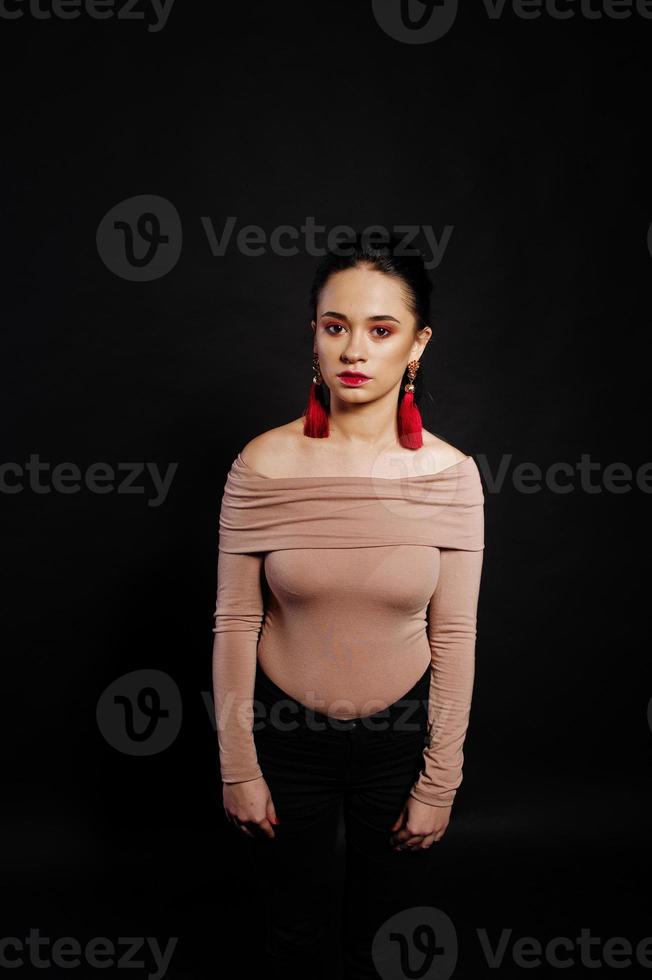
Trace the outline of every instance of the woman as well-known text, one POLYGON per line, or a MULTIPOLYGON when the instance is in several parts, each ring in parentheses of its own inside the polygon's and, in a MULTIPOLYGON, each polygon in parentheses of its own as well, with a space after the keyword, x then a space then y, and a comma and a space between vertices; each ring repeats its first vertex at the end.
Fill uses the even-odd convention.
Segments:
POLYGON ((402 955, 390 917, 433 901, 433 845, 444 836, 459 785, 474 676, 476 618, 484 545, 484 495, 475 460, 422 428, 418 406, 420 358, 433 332, 428 324, 431 286, 421 255, 400 255, 395 240, 376 250, 358 241, 346 255, 328 254, 318 269, 311 293, 314 375, 305 415, 251 439, 231 464, 221 505, 213 674, 224 810, 239 834, 248 836, 267 901, 267 950, 273 977, 325 977, 324 940, 328 930, 329 878, 342 803, 346 838, 346 883, 342 928, 346 978, 389 976, 402 955))

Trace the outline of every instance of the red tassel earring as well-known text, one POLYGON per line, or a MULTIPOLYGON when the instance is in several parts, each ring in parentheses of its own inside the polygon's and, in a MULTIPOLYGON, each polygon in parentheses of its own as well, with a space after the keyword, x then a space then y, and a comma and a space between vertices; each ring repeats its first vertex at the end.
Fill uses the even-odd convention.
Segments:
POLYGON ((320 372, 317 353, 313 350, 313 366, 314 374, 310 390, 308 404, 304 413, 304 435, 315 438, 329 437, 329 416, 324 401, 323 391, 321 387, 323 380, 320 372))
POLYGON ((408 371, 409 381, 404 388, 404 394, 400 402, 398 414, 398 425, 399 441, 404 448, 417 449, 423 445, 422 434, 422 418, 418 407, 414 402, 414 386, 413 381, 419 366, 419 361, 415 360, 408 363, 408 371))

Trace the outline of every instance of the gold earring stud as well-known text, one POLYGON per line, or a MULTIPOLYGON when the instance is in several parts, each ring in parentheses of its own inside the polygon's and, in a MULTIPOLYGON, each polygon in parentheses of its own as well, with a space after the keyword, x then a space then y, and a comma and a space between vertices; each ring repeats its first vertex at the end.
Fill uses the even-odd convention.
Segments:
POLYGON ((322 384, 323 380, 320 372, 318 356, 314 350, 313 352, 313 382, 318 385, 322 384))
POLYGON ((404 387, 404 392, 414 392, 415 388, 413 382, 417 372, 419 368, 419 360, 414 360, 409 362, 407 368, 408 373, 409 381, 404 387))

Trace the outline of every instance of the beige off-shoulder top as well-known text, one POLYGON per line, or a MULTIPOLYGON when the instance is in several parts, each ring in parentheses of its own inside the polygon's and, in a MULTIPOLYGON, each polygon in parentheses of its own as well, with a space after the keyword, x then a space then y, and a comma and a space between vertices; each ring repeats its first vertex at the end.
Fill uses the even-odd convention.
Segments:
POLYGON ((342 719, 378 712, 404 695, 431 664, 428 714, 430 738, 424 749, 424 767, 410 794, 430 806, 450 806, 462 780, 463 746, 468 725, 475 668, 476 620, 484 545, 484 495, 478 467, 471 455, 435 474, 390 478, 355 476, 271 478, 255 472, 238 453, 227 476, 220 512, 213 660, 213 678, 221 774, 224 782, 240 782, 265 776, 258 763, 253 732, 253 696, 257 659, 267 675, 295 699, 318 711, 342 719))

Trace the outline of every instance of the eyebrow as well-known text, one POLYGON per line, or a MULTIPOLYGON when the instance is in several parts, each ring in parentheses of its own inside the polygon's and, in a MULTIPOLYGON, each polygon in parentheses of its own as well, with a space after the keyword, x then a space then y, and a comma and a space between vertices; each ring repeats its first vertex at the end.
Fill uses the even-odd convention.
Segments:
MULTIPOLYGON (((384 320, 390 320, 399 324, 400 324, 400 320, 388 314, 386 315, 376 315, 368 317, 367 320, 371 321, 384 320)), ((326 316, 332 316, 340 318, 348 322, 348 318, 345 314, 334 311, 327 311, 322 314, 320 318, 326 316)))

